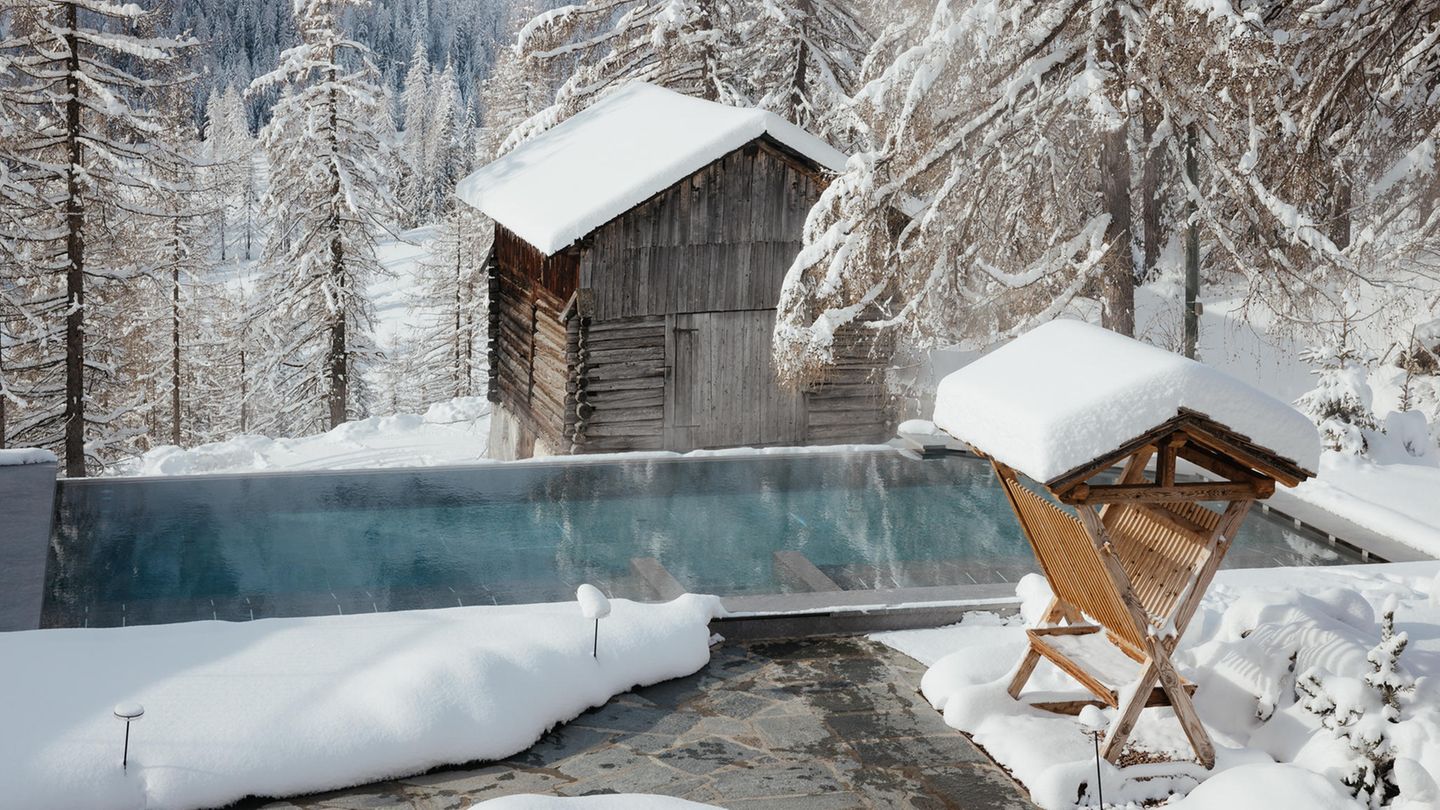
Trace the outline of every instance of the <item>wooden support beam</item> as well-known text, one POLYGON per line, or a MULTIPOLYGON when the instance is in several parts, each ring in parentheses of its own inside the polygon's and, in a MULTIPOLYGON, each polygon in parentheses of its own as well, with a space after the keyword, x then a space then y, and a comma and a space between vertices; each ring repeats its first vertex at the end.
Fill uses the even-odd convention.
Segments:
POLYGON ((1209 501, 1229 501, 1264 497, 1260 483, 1210 482, 1188 482, 1164 486, 1155 484, 1077 485, 1060 497, 1063 503, 1074 505, 1089 505, 1113 503, 1167 503, 1209 501))

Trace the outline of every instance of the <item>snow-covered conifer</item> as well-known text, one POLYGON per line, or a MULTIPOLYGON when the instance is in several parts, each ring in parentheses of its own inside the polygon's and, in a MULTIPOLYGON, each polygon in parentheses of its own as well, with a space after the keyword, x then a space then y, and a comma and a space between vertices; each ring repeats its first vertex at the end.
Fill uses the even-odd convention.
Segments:
POLYGON ((258 365, 276 389, 280 405, 263 426, 289 434, 326 430, 365 413, 362 370, 374 353, 369 334, 372 314, 366 285, 382 270, 375 256, 376 232, 394 213, 385 171, 387 155, 386 116, 376 68, 366 47, 339 32, 337 17, 352 0, 309 0, 297 6, 301 43, 283 53, 278 68, 256 79, 251 92, 277 87, 281 95, 260 138, 269 159, 270 179, 263 206, 268 222, 260 296, 270 350, 258 365))
POLYGON ((485 381, 485 350, 488 289, 484 265, 493 233, 493 224, 467 205, 456 205, 446 214, 430 244, 429 258, 422 263, 415 309, 421 313, 421 327, 415 336, 413 356, 404 359, 413 367, 407 383, 422 392, 418 406, 455 397, 481 395, 485 381))
POLYGON ((155 78, 189 42, 147 35, 146 12, 139 6, 72 0, 18 0, 7 5, 0 50, 8 70, 5 76, 14 127, 3 157, 12 182, 23 185, 30 194, 6 194, 12 217, 22 223, 13 243, 19 252, 5 273, 24 317, 0 316, 10 329, 8 348, 12 359, 6 385, 25 405, 6 422, 12 442, 60 449, 68 476, 82 476, 128 437, 126 425, 139 407, 128 380, 116 380, 130 328, 123 294, 137 272, 136 223, 150 215, 141 198, 155 185, 155 163, 168 158, 147 102, 166 80, 155 78))
POLYGON ((747 80, 754 88, 757 106, 771 110, 811 132, 826 137, 842 148, 847 146, 849 97, 857 90, 862 64, 875 41, 859 9, 849 0, 769 0, 758 5, 757 17, 746 26, 744 38, 752 71, 747 80))
POLYGON ((506 139, 502 152, 583 109, 602 95, 632 80, 645 81, 698 97, 729 104, 747 104, 740 37, 743 15, 734 0, 665 0, 653 3, 640 0, 586 0, 539 14, 519 31, 516 47, 525 58, 553 64, 571 73, 556 92, 554 103, 519 126, 506 139))
POLYGON ((1342 776, 1342 781, 1359 801, 1371 808, 1387 806, 1400 793, 1394 773, 1397 753, 1391 729, 1401 720, 1402 698, 1414 691, 1414 680, 1400 668, 1399 659, 1408 643, 1408 634, 1394 630, 1395 599, 1391 596, 1381 612, 1381 641, 1366 656, 1372 670, 1362 678, 1326 675, 1313 668, 1297 677, 1296 688, 1302 706, 1318 718, 1322 726, 1350 750, 1349 771, 1342 776))
POLYGON ((1310 364, 1317 379, 1316 387, 1302 395, 1294 404, 1319 427, 1323 445, 1328 449, 1355 455, 1364 454, 1369 447, 1365 432, 1379 430, 1380 426, 1372 409, 1373 393, 1367 381, 1370 360, 1355 346, 1349 319, 1342 321, 1341 329, 1328 340, 1301 353, 1301 359, 1310 364))
POLYGON ((1141 17, 1115 3, 1086 6, 1032 5, 999 16, 984 5, 940 0, 925 30, 856 96, 857 112, 873 134, 873 146, 852 156, 848 170, 829 185, 806 220, 803 247, 784 281, 775 334, 776 367, 783 379, 798 383, 824 374, 835 329, 869 315, 868 328, 902 328, 914 342, 994 337, 1054 315, 1082 293, 1101 299, 1103 323, 1124 333, 1133 329, 1134 264, 1131 251, 1128 44, 1141 17))

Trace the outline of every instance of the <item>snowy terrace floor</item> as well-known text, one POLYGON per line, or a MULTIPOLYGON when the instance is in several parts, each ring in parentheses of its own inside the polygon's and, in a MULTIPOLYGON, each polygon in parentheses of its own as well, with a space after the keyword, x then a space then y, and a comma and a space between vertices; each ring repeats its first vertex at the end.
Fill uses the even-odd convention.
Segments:
POLYGON ((497 764, 437 771, 421 776, 278 802, 241 804, 245 809, 466 808, 475 802, 521 792, 572 796, 598 792, 638 792, 672 795, 733 809, 960 808, 967 810, 1023 810, 1034 807, 1011 779, 942 719, 917 692, 924 666, 886 646, 864 638, 830 638, 716 647, 709 664, 696 675, 629 692, 553 731, 528 751, 497 764))

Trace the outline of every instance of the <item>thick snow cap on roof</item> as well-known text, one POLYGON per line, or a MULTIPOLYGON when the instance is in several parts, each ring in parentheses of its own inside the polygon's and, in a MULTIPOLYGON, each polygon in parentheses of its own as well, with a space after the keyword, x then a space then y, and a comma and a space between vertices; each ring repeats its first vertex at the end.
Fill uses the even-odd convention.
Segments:
POLYGON ((944 431, 1034 480, 1046 482, 1109 453, 1176 416, 1180 407, 1197 411, 1311 472, 1318 467, 1319 439, 1313 423, 1288 404, 1208 366, 1090 324, 1059 319, 1039 327, 944 378, 938 388, 933 422, 944 431))
POLYGON ((461 200, 485 213, 547 255, 553 255, 600 226, 726 154, 763 135, 835 172, 845 169, 846 156, 814 136, 771 113, 755 109, 738 108, 694 98, 642 82, 633 82, 461 180, 456 193, 461 200))

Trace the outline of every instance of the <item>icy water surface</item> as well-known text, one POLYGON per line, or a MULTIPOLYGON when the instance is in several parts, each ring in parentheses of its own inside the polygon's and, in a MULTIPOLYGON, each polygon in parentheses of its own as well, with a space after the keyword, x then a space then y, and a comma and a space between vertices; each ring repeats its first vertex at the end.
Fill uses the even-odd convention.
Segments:
MULTIPOLYGON (((494 465, 463 468, 64 482, 60 492, 44 623, 51 626, 104 626, 217 618, 238 619, 569 599, 580 582, 593 582, 615 596, 654 598, 631 560, 654 557, 689 590, 723 595, 788 592, 801 586, 776 567, 774 551, 798 551, 845 589, 1011 582, 1035 568, 1032 557, 987 463, 963 457, 914 461, 894 452, 872 452, 494 465)), ((1228 568, 1358 562, 1358 557, 1300 534, 1256 509, 1226 561, 1228 568)))

